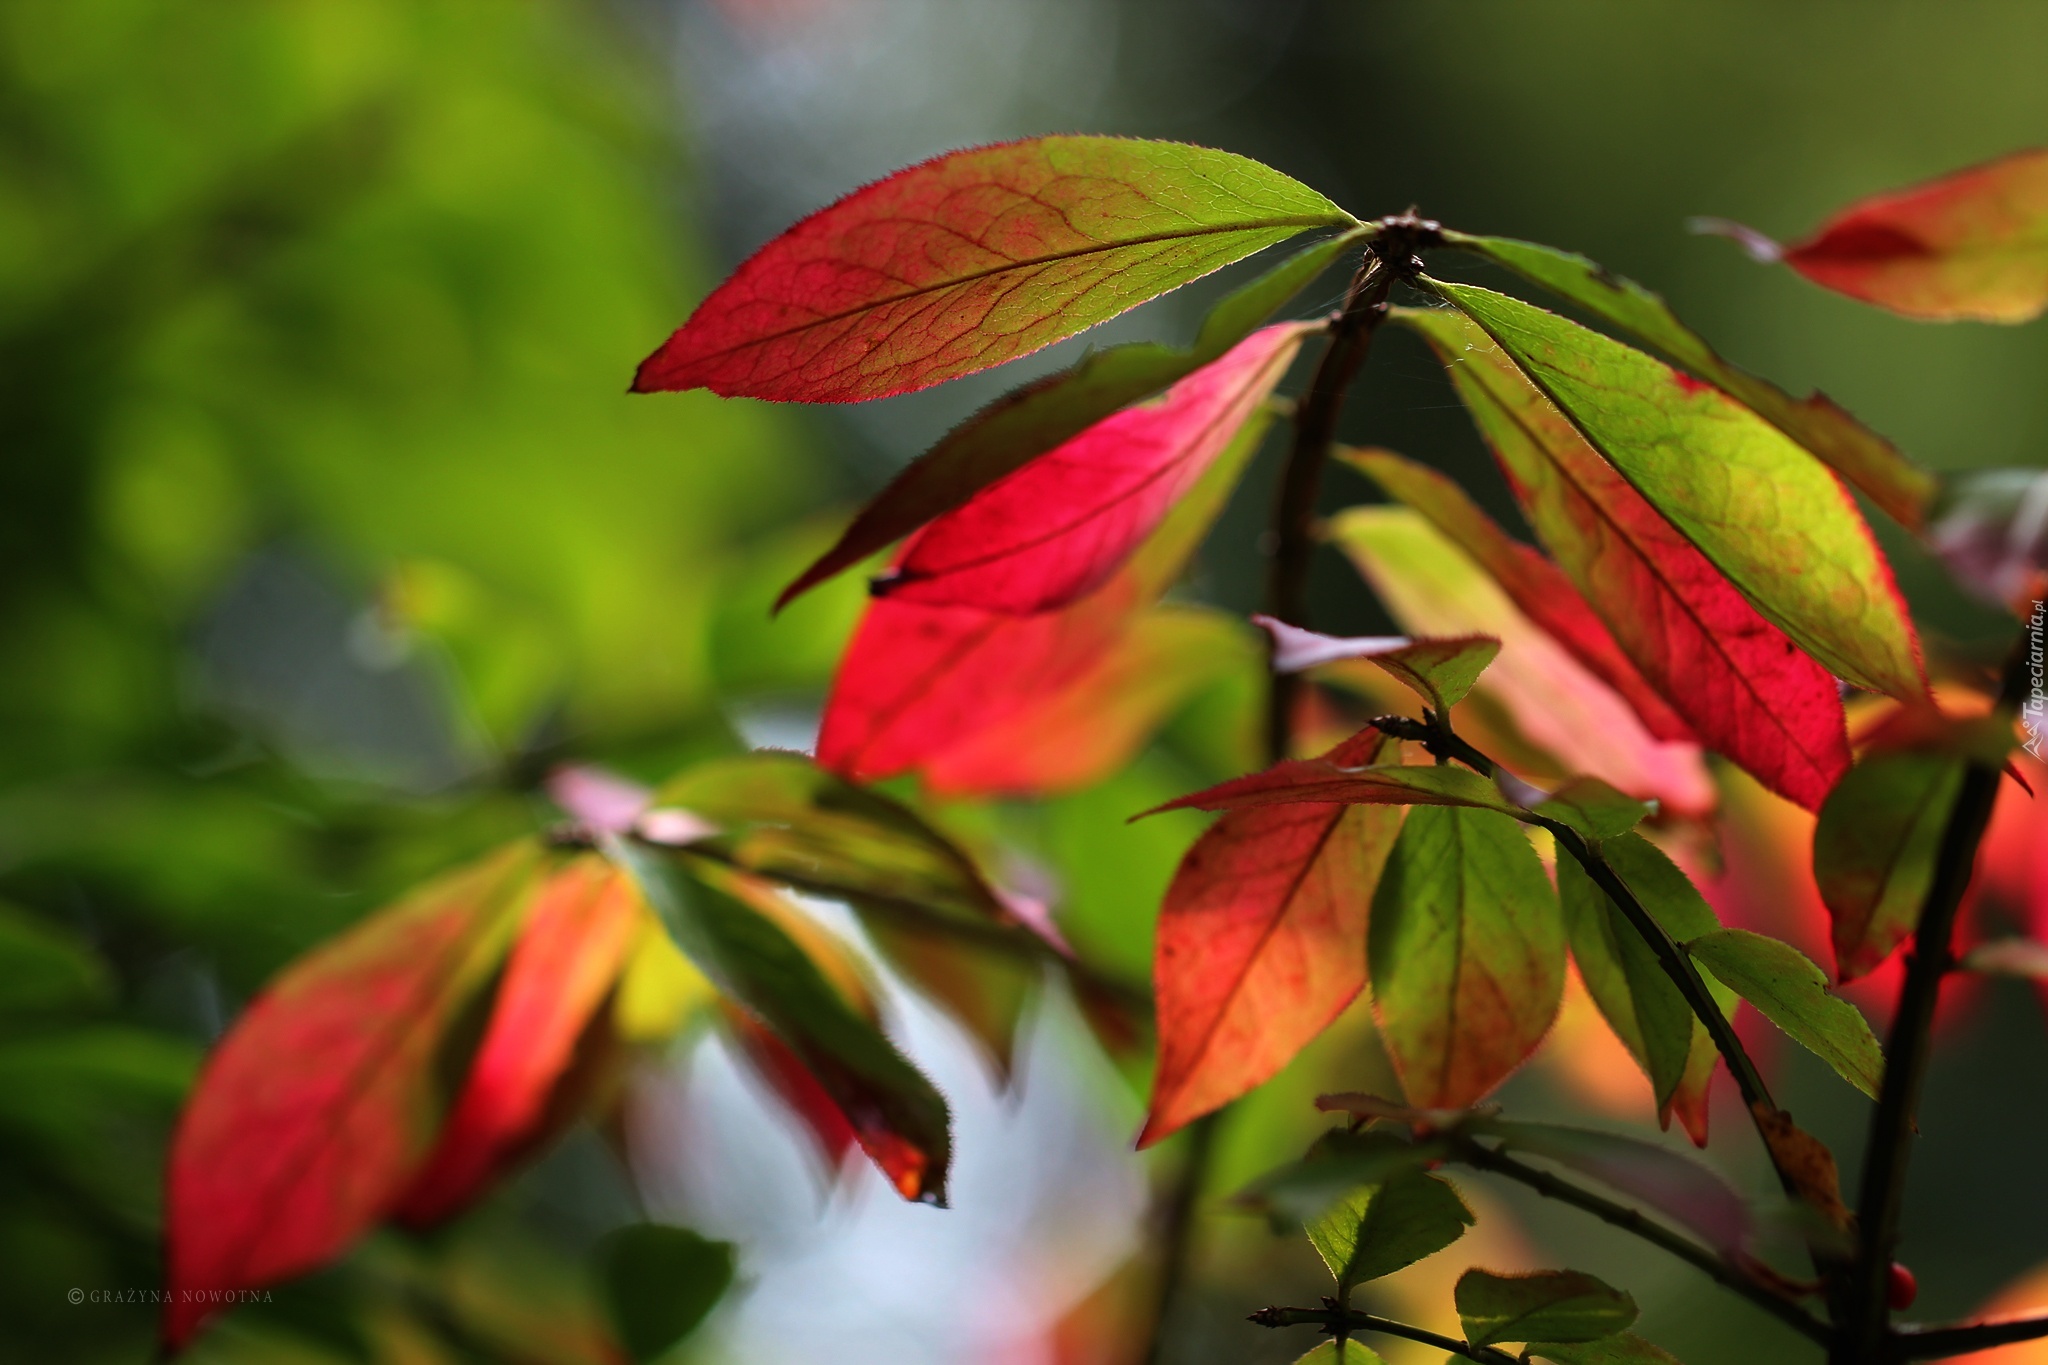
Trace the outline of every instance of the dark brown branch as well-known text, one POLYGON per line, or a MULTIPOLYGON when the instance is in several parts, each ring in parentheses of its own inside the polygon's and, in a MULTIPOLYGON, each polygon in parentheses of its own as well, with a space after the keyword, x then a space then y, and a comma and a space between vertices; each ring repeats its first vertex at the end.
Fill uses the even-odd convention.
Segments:
MULTIPOLYGON (((1896 1250, 1919 1097, 1931 1052, 1932 1026, 1944 978, 1955 966, 1952 939, 1957 911, 1970 881, 1977 851, 1990 819, 2003 771, 1999 763, 1971 762, 1941 840, 1932 882, 1923 902, 1885 1050, 1886 1066, 1866 1148, 1858 1208, 1859 1250, 1842 1294, 1843 1335, 1833 1358, 1839 1365, 1880 1359, 1889 1321, 1887 1281, 1896 1250)), ((1997 707, 2007 713, 2015 706, 2026 684, 2027 643, 2024 635, 2016 643, 2005 670, 1997 707)))
POLYGON ((1964 1354, 2009 1344, 2048 1337, 2048 1316, 2037 1316, 1942 1327, 1901 1327, 1891 1336, 1887 1357, 1892 1360, 1932 1359, 1964 1354))
POLYGON ((1454 1160, 1518 1181, 1548 1198, 1576 1207, 1693 1265, 1721 1285, 1738 1294, 1818 1343, 1827 1344, 1831 1335, 1830 1327, 1754 1278, 1735 1263, 1649 1219, 1639 1210, 1609 1199, 1544 1170, 1527 1165, 1466 1135, 1453 1140, 1454 1160))
POLYGON ((1464 1340, 1443 1335, 1402 1322, 1336 1306, 1334 1300, 1326 1300, 1326 1307, 1319 1309, 1268 1307, 1250 1315, 1248 1320, 1262 1326, 1274 1328, 1299 1325, 1319 1325, 1330 1335, 1363 1331, 1404 1338, 1437 1348, 1483 1365, 1524 1365, 1513 1354, 1490 1347, 1474 1347, 1464 1340))

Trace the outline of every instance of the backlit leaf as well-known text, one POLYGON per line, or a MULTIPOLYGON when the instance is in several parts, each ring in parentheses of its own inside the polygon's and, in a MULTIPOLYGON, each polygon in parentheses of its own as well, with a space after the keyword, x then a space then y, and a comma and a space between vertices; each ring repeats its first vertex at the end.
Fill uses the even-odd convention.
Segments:
POLYGON ((1914 186, 1861 200, 1830 219, 1814 236, 1782 250, 1782 261, 1817 284, 1907 316, 1933 320, 1969 319, 2008 323, 2024 322, 2048 308, 2048 150, 2034 148, 1914 186))
POLYGON ((1508 801, 1493 783, 1464 767, 1383 765, 1353 766, 1341 761, 1352 752, 1346 744, 1317 759, 1285 760, 1263 771, 1230 780, 1167 803, 1145 814, 1181 809, 1223 811, 1313 803, 1466 806, 1519 817, 1524 811, 1508 801))
POLYGON ((1006 919, 1010 912, 967 855, 909 808, 885 795, 853 784, 798 754, 761 751, 712 761, 691 768, 660 789, 657 809, 683 809, 717 826, 717 833, 697 838, 691 846, 716 855, 748 871, 822 894, 878 898, 904 902, 945 916, 981 921, 1006 919))
POLYGON ((1431 468, 1387 450, 1341 448, 1337 456, 1373 479, 1384 491, 1419 514, 1487 572, 1523 615, 1539 626, 1579 662, 1626 699, 1651 735, 1660 740, 1687 741, 1697 739, 1692 729, 1642 675, 1615 640, 1607 626, 1556 563, 1534 548, 1512 538, 1453 480, 1431 468))
POLYGON ((1540 1157, 1599 1181, 1700 1235, 1710 1245, 1728 1254, 1742 1251, 1754 1223, 1740 1195, 1714 1169, 1661 1145, 1628 1136, 1560 1125, 1490 1120, 1486 1130, 1501 1139, 1504 1147, 1518 1154, 1540 1157))
POLYGON ((1229 153, 1180 144, 1091 136, 1060 136, 976 148, 933 158, 860 189, 783 232, 742 265, 640 369, 633 386, 640 392, 705 387, 721 394, 796 401, 859 401, 924 387, 1027 354, 1306 229, 1355 224, 1355 218, 1278 171, 1229 153))
POLYGON ((685 952, 728 998, 742 1006, 786 1046, 845 1116, 862 1147, 904 1198, 943 1204, 951 1151, 948 1112, 943 1098, 829 976, 824 963, 801 945, 789 926, 713 883, 717 869, 694 861, 690 854, 656 849, 635 840, 614 845, 685 952))
POLYGON ((1478 322, 1613 466, 1798 646, 1850 683, 1911 701, 1926 694, 1917 641, 1887 564, 1843 486, 1830 471, 1777 429, 1721 392, 1621 343, 1511 297, 1471 286, 1431 282, 1432 287, 1478 322))
POLYGON ((1554 757, 1565 772, 1589 774, 1638 799, 1655 799, 1676 813, 1703 814, 1714 807, 1716 795, 1696 745, 1655 740, 1626 701, 1521 612, 1474 561, 1417 514, 1404 508, 1362 507, 1341 512, 1330 521, 1330 533, 1400 624, 1416 634, 1486 634, 1502 640, 1501 654, 1475 684, 1475 696, 1498 701, 1525 742, 1554 757))
POLYGON ((1729 363, 1673 314, 1662 298, 1629 279, 1615 275, 1583 256, 1513 239, 1473 236, 1447 231, 1445 240, 1484 255, 1632 334, 1639 340, 1732 395, 1819 457, 1906 527, 1919 528, 1938 490, 1935 476, 1911 462, 1888 440, 1866 427, 1821 392, 1797 400, 1771 382, 1729 363))
MULTIPOLYGON (((1661 1124, 1677 1113, 1697 1143, 1704 1144, 1706 1088, 1718 1058, 1709 1035, 1640 933, 1574 859, 1558 859, 1557 883, 1581 976, 1600 1011, 1652 1081, 1661 1124)), ((1716 932, 1721 927, 1711 907, 1686 875, 1654 844, 1634 833, 1602 841, 1598 854, 1673 939, 1682 942, 1716 932)), ((1726 1013, 1737 1005, 1736 994, 1710 977, 1705 984, 1726 1013)))
POLYGON ((1564 823, 1593 842, 1616 838, 1632 830, 1651 813, 1651 806, 1618 792, 1597 778, 1573 778, 1532 809, 1535 814, 1564 823))
POLYGON ((1339 1302, 1346 1301, 1351 1287, 1396 1272, 1454 1243, 1476 1220, 1451 1183, 1412 1167, 1391 1176, 1382 1183, 1355 1190, 1306 1227, 1307 1234, 1337 1281, 1339 1302))
POLYGON ((1027 701, 1003 726, 971 732, 955 745, 940 749, 927 760, 922 771, 928 790, 944 796, 1045 795, 1085 789, 1124 768, 1166 719, 1193 694, 1235 671, 1246 678, 1263 676, 1253 638, 1239 622, 1209 608, 1166 603, 1138 615, 1092 664, 1061 687, 1027 701))
POLYGON ((1932 882, 1940 843, 1961 784, 1965 763, 1958 754, 1910 751, 1870 753, 1842 778, 1823 805, 1814 832, 1812 872, 1832 919, 1832 940, 1840 979, 1850 981, 1876 968, 1916 928, 1921 905, 1932 882))
POLYGON ((1419 695, 1430 708, 1443 716, 1468 694, 1482 671, 1498 654, 1501 642, 1485 635, 1420 640, 1403 637, 1333 637, 1296 627, 1269 617, 1256 616, 1252 619, 1274 638, 1272 665, 1275 672, 1297 672, 1340 659, 1365 658, 1419 695))
POLYGON ((1223 356, 1322 272, 1356 238, 1348 233, 1314 244, 1220 301, 1206 318, 1194 345, 1184 350, 1152 342, 1133 343, 1090 354, 1072 368, 1023 387, 976 414, 903 470, 855 519, 838 541, 780 595, 778 609, 811 587, 855 565, 966 501, 1038 456, 1065 444, 1112 414, 1150 397, 1223 356))
MULTIPOLYGON (((1364 986, 1366 920, 1374 888, 1400 825, 1401 811, 1383 806, 1292 804, 1227 811, 1189 850, 1166 893, 1154 941, 1159 1053, 1150 1110, 1138 1145, 1147 1146, 1270 1078, 1346 1008, 1364 986)), ((1337 747, 1321 760, 1335 767, 1371 763, 1386 747, 1379 732, 1368 730, 1337 747)))
POLYGON ((608 1233, 596 1251, 600 1287, 619 1339, 634 1361, 645 1363, 661 1357, 705 1318, 731 1284, 735 1268, 734 1248, 728 1243, 710 1240, 686 1228, 641 1222, 608 1233))
POLYGON ((1412 1139, 1380 1128, 1355 1132, 1338 1128, 1319 1137, 1302 1159, 1268 1173, 1245 1190, 1236 1201, 1242 1206, 1265 1211, 1276 1227, 1307 1224, 1322 1216, 1332 1205, 1362 1185, 1379 1185, 1404 1171, 1418 1170, 1445 1157, 1448 1145, 1433 1136, 1412 1139))
POLYGON ((455 1018, 509 949, 539 870, 536 852, 523 843, 447 875, 294 962, 248 1006, 209 1058, 173 1139, 166 1190, 169 1301, 164 1313, 163 1337, 174 1349, 186 1343, 210 1312, 210 1300, 186 1291, 263 1287, 331 1260, 393 1208, 426 1157, 438 1123, 433 1071, 438 1050, 455 1018))
POLYGON ((1674 1356, 1630 1331, 1592 1341, 1576 1343, 1537 1342, 1528 1344, 1529 1354, 1565 1365, 1680 1365, 1674 1356))
POLYGON ((1475 1268, 1461 1276, 1455 1290, 1455 1303, 1469 1343, 1476 1347, 1503 1341, 1592 1342, 1626 1330, 1639 1314, 1632 1297, 1583 1272, 1556 1270, 1504 1276, 1475 1268))
POLYGON ((1157 398, 1120 411, 977 493, 961 507, 938 518, 913 537, 889 571, 874 581, 874 594, 927 605, 964 606, 1020 615, 1059 609, 1101 586, 1220 456, 1285 375, 1305 337, 1323 324, 1278 324, 1257 331, 1217 361, 1187 376, 1157 398))
POLYGON ((1733 758, 1770 787, 1813 809, 1849 761, 1839 692, 1833 678, 1745 599, 1726 576, 1608 462, 1477 324, 1452 309, 1404 313, 1403 320, 1427 337, 1508 477, 1533 528, 1610 628, 1622 649, 1706 744, 1733 758))
POLYGON ((415 1178, 396 1215, 410 1225, 422 1226, 441 1221, 474 1200, 507 1164, 525 1154, 547 1127, 551 1097, 575 1058, 579 1040, 616 983, 627 951, 648 913, 629 877, 596 855, 584 855, 550 876, 539 891, 499 984, 489 1024, 433 1153, 415 1178))
POLYGON ((871 601, 839 668, 823 719, 817 754, 823 767, 866 781, 926 768, 943 753, 985 736, 984 762, 1003 740, 1029 749, 1034 739, 1012 724, 1020 715, 1085 678, 1132 628, 1132 622, 1172 584, 1212 523, 1271 420, 1263 413, 1254 416, 1204 477, 1121 569, 1097 590, 1060 611, 1020 617, 965 607, 937 607, 888 599, 871 601))
POLYGON ((1539 1045, 1562 1000, 1566 940, 1557 900, 1538 858, 1518 825, 1491 810, 1422 806, 1410 812, 1382 875, 1373 905, 1368 958, 1375 1017, 1411 1105, 1457 1108, 1477 1101, 1515 1069, 1539 1045))
POLYGON ((1853 1005, 1828 991, 1826 974, 1796 949, 1768 936, 1737 929, 1724 929, 1686 942, 1687 950, 1716 978, 1739 994, 1788 1035, 1821 1058, 1858 1089, 1875 1099, 1882 1077, 1884 1058, 1866 1020, 1853 1005))

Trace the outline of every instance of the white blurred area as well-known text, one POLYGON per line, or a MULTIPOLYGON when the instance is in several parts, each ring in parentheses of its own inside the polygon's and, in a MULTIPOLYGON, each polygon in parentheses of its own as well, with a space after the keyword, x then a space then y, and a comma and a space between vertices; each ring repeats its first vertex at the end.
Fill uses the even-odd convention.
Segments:
POLYGON ((654 1218, 682 1223, 741 1247, 741 1289, 714 1320, 694 1358, 764 1364, 877 1365, 1035 1365, 1053 1360, 1047 1337, 1054 1324, 1134 1250, 1147 1203, 1144 1163, 1131 1148, 1141 1106, 1109 1065, 1063 993, 1046 991, 1026 1021, 1010 1086, 1004 1090, 974 1043, 915 996, 890 990, 892 1034, 947 1097, 953 1114, 952 1208, 906 1203, 856 1151, 838 1181, 829 1185, 796 1120, 710 1035, 681 1055, 661 1083, 639 1086, 628 1120, 637 1176, 654 1218))

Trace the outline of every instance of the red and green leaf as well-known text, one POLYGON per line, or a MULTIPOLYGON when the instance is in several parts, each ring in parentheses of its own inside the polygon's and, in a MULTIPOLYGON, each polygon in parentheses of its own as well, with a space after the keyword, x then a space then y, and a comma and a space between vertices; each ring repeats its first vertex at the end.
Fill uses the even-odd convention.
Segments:
POLYGON ((1638 493, 1474 322, 1451 310, 1404 313, 1403 320, 1427 337, 1507 475, 1536 533, 1602 617, 1625 652, 1703 740, 1791 799, 1815 809, 1849 761, 1842 706, 1834 679, 1746 600, 1712 562, 1638 493))
POLYGON ((1591 774, 1636 799, 1655 799, 1674 812, 1699 815, 1713 809, 1716 794, 1695 745, 1655 740, 1627 702, 1515 607, 1484 569, 1414 512, 1402 508, 1368 507, 1345 510, 1330 521, 1330 532, 1402 627, 1419 634, 1492 636, 1502 641, 1500 654, 1475 685, 1475 697, 1495 700, 1507 712, 1520 739, 1554 758, 1563 773, 1591 774))
POLYGON ((1092 353, 1075 366, 1021 388, 979 412, 902 471, 855 519, 838 541, 779 596, 777 610, 812 587, 857 564, 967 501, 1044 453, 1062 447, 1113 414, 1149 398, 1221 358, 1326 269, 1357 235, 1350 232, 1312 245, 1219 302, 1207 316, 1193 347, 1184 349, 1143 341, 1092 353))
POLYGON ((1604 622, 1558 565, 1537 549, 1515 540, 1487 515, 1455 481, 1425 465, 1383 449, 1346 449, 1339 449, 1338 457, 1373 479, 1385 492, 1419 514, 1488 573, 1521 613, 1544 630, 1586 668, 1622 695, 1654 738, 1669 741, 1694 741, 1697 737, 1690 726, 1649 683, 1620 647, 1604 622))
POLYGON ((539 892, 498 987, 489 1024, 438 1143, 397 1210, 397 1217, 414 1226, 431 1225, 469 1205, 511 1163, 526 1154, 560 1116, 554 1104, 558 1086, 573 1067, 580 1042, 610 995, 647 912, 630 878, 596 855, 584 855, 549 877, 539 892))
POLYGON ((1518 300, 1481 288, 1430 281, 1429 286, 1473 318, 1605 458, 1770 621, 1827 668, 1857 686, 1913 701, 1926 693, 1917 639, 1888 565, 1840 480, 1791 439, 1727 395, 1637 350, 1518 300))
POLYGON ((1740 238, 1766 259, 1777 258, 1816 284, 1909 317, 1931 320, 2027 321, 2048 308, 2048 149, 2032 149, 1900 190, 1861 199, 1826 222, 1812 237, 1780 250, 1747 230, 1740 238))
POLYGON ((1730 394, 1827 463, 1887 513, 1909 528, 1919 529, 1939 489, 1936 478, 1820 392, 1798 400, 1772 383, 1726 361, 1702 338, 1678 319, 1662 298, 1629 279, 1615 275, 1585 257, 1532 243, 1446 231, 1445 241, 1483 255, 1620 328, 1682 366, 1730 394))
POLYGON ((1916 928, 1921 905, 1933 879, 1939 845, 1961 785, 1964 763, 1962 756, 1933 750, 1868 753, 1835 787, 1820 810, 1813 841, 1813 875, 1832 922, 1832 938, 1838 973, 1843 981, 1855 980, 1879 966, 1916 928))
POLYGON ((785 231, 744 263, 638 371, 636 391, 708 388, 720 394, 790 401, 860 401, 928 386, 1026 354, 1307 229, 1354 226, 1352 215, 1279 172, 1230 153, 1172 143, 1063 135, 985 147, 939 156, 858 190, 785 231))
POLYGON ((1035 746, 1034 737, 1014 723, 1031 708, 1084 680, 1133 628, 1134 621, 1171 585, 1221 508, 1271 420, 1263 411, 1252 418, 1206 474, 1118 572, 1095 591, 1059 611, 1021 617, 969 607, 940 607, 885 599, 871 602, 843 660, 825 711, 818 748, 821 764, 857 779, 876 779, 928 768, 944 753, 981 738, 984 760, 1006 742, 1024 750, 1035 746))
POLYGON ((920 531, 874 588, 875 595, 927 605, 965 606, 1018 615, 1057 610, 1101 586, 1207 471, 1284 376, 1306 336, 1323 324, 1277 324, 1257 331, 1212 364, 1194 372, 1151 401, 1123 409, 988 487, 920 531))
POLYGON ((772 914, 731 874, 691 856, 633 841, 614 845, 684 952, 723 993, 777 1037, 850 1124, 859 1144, 905 1199, 943 1204, 952 1148, 946 1103, 927 1078, 899 1052, 835 973, 824 943, 812 948, 802 940, 822 935, 795 916, 772 914))
POLYGON ((1179 809, 1218 811, 1243 810, 1306 803, 1460 806, 1520 817, 1527 813, 1507 799, 1493 783, 1466 768, 1447 766, 1364 765, 1346 761, 1361 752, 1359 745, 1377 732, 1370 728, 1317 759, 1284 760, 1260 772, 1233 779, 1163 804, 1146 815, 1179 809))
POLYGON ((440 879, 292 964, 255 999, 213 1052, 181 1119, 170 1153, 166 1195, 169 1294, 162 1327, 167 1345, 183 1347, 210 1313, 212 1300, 195 1292, 259 1287, 305 1272, 333 1258, 393 1209, 427 1157, 441 1117, 435 1089, 436 1059, 452 1025, 510 947, 540 869, 535 850, 522 844, 440 879))
MULTIPOLYGON (((1291 804, 1230 810, 1189 849, 1166 894, 1154 942, 1159 1055, 1150 1109, 1138 1143, 1148 1146, 1269 1079, 1346 1008, 1364 986, 1366 919, 1374 889, 1401 822, 1400 810, 1366 806, 1291 804)), ((1334 767, 1369 765, 1381 755, 1388 741, 1369 729, 1323 756, 1334 767)))
POLYGON ((1522 828, 1500 813, 1479 809, 1424 806, 1410 812, 1383 871, 1372 906, 1368 957, 1375 1017, 1410 1104, 1431 1108, 1462 1107, 1479 1100, 1518 1067, 1540 1044, 1560 1005, 1566 965, 1565 935, 1556 895, 1522 828))

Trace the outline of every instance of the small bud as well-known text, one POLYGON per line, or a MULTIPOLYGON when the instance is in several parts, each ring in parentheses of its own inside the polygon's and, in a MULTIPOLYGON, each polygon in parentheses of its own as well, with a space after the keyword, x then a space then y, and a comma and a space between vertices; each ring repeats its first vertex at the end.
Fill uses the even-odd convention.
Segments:
POLYGON ((1889 1269, 1887 1284, 1887 1301, 1890 1308, 1896 1311, 1902 1311, 1911 1307, 1917 1296, 1917 1281, 1912 1272, 1901 1263, 1893 1262, 1889 1269))

